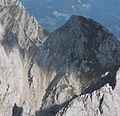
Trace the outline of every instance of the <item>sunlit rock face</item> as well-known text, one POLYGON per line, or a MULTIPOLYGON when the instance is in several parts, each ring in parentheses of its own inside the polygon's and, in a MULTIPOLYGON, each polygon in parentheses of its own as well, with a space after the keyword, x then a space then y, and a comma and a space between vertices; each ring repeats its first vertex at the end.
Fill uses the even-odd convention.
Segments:
POLYGON ((36 57, 37 52, 39 52, 39 48, 42 44, 46 38, 45 33, 44 35, 44 30, 38 23, 34 17, 29 15, 25 10, 25 9, 19 1, 13 0, 0 0, 0 108, 0 116, 21 116, 22 113, 25 116, 35 114, 35 111, 38 110, 42 102, 42 98, 45 92, 45 90, 47 86, 47 82, 50 80, 46 80, 46 73, 41 69, 40 71, 40 66, 37 62, 36 57))
POLYGON ((16 0, 0 0, 0 108, 0 116, 44 116, 56 116, 54 115, 63 116, 76 116, 80 115, 91 116, 94 114, 99 116, 100 115, 108 115, 112 116, 114 115, 118 115, 120 110, 119 108, 120 102, 119 81, 120 49, 120 43, 115 36, 102 26, 98 23, 90 19, 78 16, 72 16, 67 23, 60 28, 53 32, 49 34, 48 38, 46 37, 47 31, 41 27, 33 16, 30 16, 20 2, 16 0), (109 104, 113 101, 113 105, 109 104))

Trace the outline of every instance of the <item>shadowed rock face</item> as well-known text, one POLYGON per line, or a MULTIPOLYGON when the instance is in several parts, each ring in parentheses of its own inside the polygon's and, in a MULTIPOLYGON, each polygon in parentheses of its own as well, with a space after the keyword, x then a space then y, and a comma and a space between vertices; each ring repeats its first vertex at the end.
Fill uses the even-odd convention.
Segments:
POLYGON ((21 116, 23 111, 23 108, 21 107, 19 107, 15 104, 12 111, 12 116, 21 116))
MULTIPOLYGON (((42 47, 42 49, 39 55, 40 63, 45 67, 51 72, 56 69, 56 75, 52 82, 50 84, 47 90, 43 100, 43 104, 40 111, 40 112, 35 113, 39 116, 46 115, 55 116, 59 110, 63 108, 69 107, 69 103, 75 99, 79 96, 81 96, 85 94, 90 94, 99 89, 107 84, 114 90, 116 86, 116 74, 118 70, 118 68, 120 64, 120 43, 116 38, 115 36, 102 26, 98 23, 90 19, 85 18, 80 16, 72 16, 68 22, 60 28, 50 34, 48 38, 44 43, 42 47), (108 71, 109 73, 102 78, 102 75, 107 73, 108 71)), ((71 116, 74 115, 78 115, 76 114, 72 114, 71 116)), ((102 99, 99 101, 103 101, 103 97, 102 99)), ((61 114, 59 115, 63 115, 65 114, 61 114)), ((101 104, 100 106, 97 107, 101 107, 101 104)))
MULTIPOLYGON (((93 104, 88 112, 90 116, 95 113, 95 115, 102 115, 102 114, 106 115, 104 108, 106 103, 110 103, 110 99, 105 99, 110 97, 115 99, 115 103, 119 106, 119 95, 120 97, 119 88, 119 70, 118 70, 120 63, 120 43, 113 34, 109 33, 109 31, 93 20, 78 16, 72 16, 68 22, 60 28, 50 34, 46 40, 46 35, 45 31, 42 27, 38 25, 37 21, 31 16, 27 13, 21 3, 16 0, 1 0, 0 5, 0 87, 0 114, 3 116, 11 116, 9 115, 17 116, 21 115, 26 116, 30 116, 34 115, 41 116, 53 116, 58 115, 76 116, 82 112, 77 109, 83 109, 85 115, 88 116, 85 111, 85 108, 90 106, 91 101, 93 104), (95 99, 97 104, 90 99, 95 99), (74 104, 77 104, 76 108, 74 110, 74 104), (90 110, 95 108, 95 112, 90 110), (78 106, 77 102, 82 104, 78 106), (96 113, 98 109, 98 114, 96 113), (78 114, 76 113, 78 110, 78 114)), ((117 108, 113 107, 113 111, 117 108)))

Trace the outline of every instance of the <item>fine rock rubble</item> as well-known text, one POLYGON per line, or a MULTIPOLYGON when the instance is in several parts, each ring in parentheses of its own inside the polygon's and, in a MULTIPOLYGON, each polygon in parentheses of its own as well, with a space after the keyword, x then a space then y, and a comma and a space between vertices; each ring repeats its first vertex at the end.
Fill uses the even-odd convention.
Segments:
POLYGON ((85 18, 80 16, 72 16, 67 23, 60 28, 49 34, 47 39, 47 31, 40 26, 34 17, 29 15, 29 14, 18 0, 0 0, 0 107, 0 116, 58 116, 102 116, 119 116, 120 110, 120 68, 119 70, 120 62, 120 43, 115 36, 111 33, 104 27, 98 23, 90 19, 85 18))

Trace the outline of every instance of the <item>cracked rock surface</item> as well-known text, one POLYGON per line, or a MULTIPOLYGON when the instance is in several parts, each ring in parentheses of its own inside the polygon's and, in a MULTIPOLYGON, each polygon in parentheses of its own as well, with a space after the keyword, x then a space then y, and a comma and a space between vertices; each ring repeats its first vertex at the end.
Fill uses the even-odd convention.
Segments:
POLYGON ((21 115, 25 116, 34 115, 36 110, 38 110, 42 103, 42 98, 45 92, 47 85, 46 77, 43 69, 40 70, 40 67, 37 62, 36 57, 37 52, 39 52, 39 48, 45 40, 46 39, 46 35, 44 34, 44 30, 38 23, 34 17, 29 15, 29 14, 18 0, 0 0, 0 108, 0 116, 21 116, 21 115))
POLYGON ((120 110, 120 97, 119 97, 120 95, 119 90, 120 86, 119 82, 120 84, 120 68, 118 71, 117 69, 116 78, 116 86, 114 90, 112 90, 112 87, 108 84, 105 85, 98 90, 95 90, 95 91, 91 93, 87 93, 83 95, 77 97, 73 100, 70 102, 69 103, 67 106, 62 108, 59 112, 58 114, 57 112, 57 116, 78 116, 76 115, 83 116, 94 116, 92 115, 97 116, 119 116, 120 110))
POLYGON ((0 0, 0 116, 68 116, 119 116, 120 110, 120 43, 115 36, 111 33, 104 27, 98 23, 90 19, 84 17, 78 16, 72 16, 67 23, 60 28, 49 34, 48 38, 46 37, 47 31, 40 26, 34 17, 29 14, 18 0, 0 0))

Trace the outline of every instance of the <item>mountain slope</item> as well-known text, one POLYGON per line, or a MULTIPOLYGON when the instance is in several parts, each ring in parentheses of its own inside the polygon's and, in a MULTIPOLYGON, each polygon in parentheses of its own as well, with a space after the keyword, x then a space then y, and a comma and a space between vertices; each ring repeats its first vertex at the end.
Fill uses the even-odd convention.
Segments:
MULTIPOLYGON (((102 110, 107 102, 109 106, 108 109, 114 111, 118 114, 120 110, 119 109, 119 95, 120 97, 119 88, 119 70, 118 70, 120 63, 120 43, 114 35, 101 25, 93 20, 84 17, 78 16, 72 16, 68 22, 63 26, 55 31, 49 34, 48 39, 46 36, 46 32, 37 22, 34 17, 30 16, 20 2, 16 0, 0 0, 0 107, 0 116, 35 116, 40 116, 71 115, 71 116, 80 114, 81 115, 78 109, 83 108, 83 112, 86 113, 86 108, 91 104, 90 97, 97 101, 97 106, 94 101, 91 107, 87 111, 90 115, 96 113, 96 110, 98 110, 98 115, 106 115, 105 110, 102 110), (108 99, 110 95, 114 101, 114 104, 110 106, 110 100, 104 99, 103 93, 108 99), (73 114, 77 109, 78 113, 73 114), (76 108, 74 110, 74 104, 76 104, 76 108), (98 90, 98 97, 93 97, 97 95, 98 90), (81 107, 80 105, 75 102, 81 103, 81 107), (118 108, 116 110, 116 103, 118 108), (91 111, 94 107, 95 110, 91 111), (88 98, 84 97, 88 95, 88 98)), ((114 115, 114 112, 106 112, 110 115, 114 115)))
POLYGON ((39 110, 39 108, 41 104, 42 94, 43 96, 47 85, 46 86, 48 80, 40 78, 41 72, 44 75, 40 69, 40 67, 35 59, 39 48, 42 44, 45 41, 46 37, 44 33, 44 29, 40 26, 33 16, 30 16, 20 2, 16 0, 0 0, 0 108, 0 116, 21 116, 22 113, 24 116, 33 115, 38 108, 39 110), (40 87, 38 86, 41 85, 40 87))
MULTIPOLYGON (((116 85, 116 73, 120 64, 120 43, 115 36, 106 29, 103 27, 98 23, 90 19, 85 18, 80 16, 72 16, 68 22, 63 26, 55 31, 51 33, 47 40, 43 43, 42 49, 39 55, 40 63, 46 68, 47 68, 49 72, 56 72, 56 74, 53 80, 49 86, 44 97, 42 106, 40 110, 36 114, 36 115, 41 116, 49 116, 47 115, 53 116, 57 115, 57 112, 60 116, 62 115, 75 116, 79 115, 71 108, 75 106, 71 106, 70 108, 69 104, 72 100, 74 105, 74 99, 77 99, 76 100, 80 97, 80 101, 77 102, 84 102, 81 96, 81 95, 86 94, 83 96, 86 96, 87 92, 89 97, 90 95, 88 94, 96 94, 93 92, 97 90, 101 91, 100 88, 104 86, 108 83, 111 88, 111 91, 114 92, 113 90, 115 89, 116 85), (62 113, 58 113, 60 109, 62 109, 63 108, 62 113), (73 113, 69 112, 69 108, 73 112, 73 113), (65 111, 66 107, 68 109, 66 114, 66 109, 65 111)), ((80 106, 76 106, 78 111, 81 113, 78 109, 82 107, 83 107, 84 103, 80 106)), ((95 112, 90 111, 90 112, 89 116, 95 112)), ((107 92, 109 87, 105 88, 107 92)), ((85 112, 85 107, 83 108, 84 112, 85 112)), ((117 93, 118 95, 118 99, 119 97, 119 93, 117 93)), ((89 108, 89 104, 88 102, 88 106, 89 108)), ((96 107, 99 109, 97 105, 96 107)))

